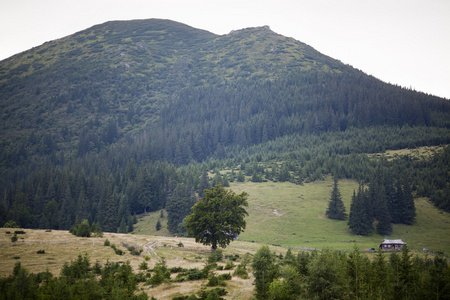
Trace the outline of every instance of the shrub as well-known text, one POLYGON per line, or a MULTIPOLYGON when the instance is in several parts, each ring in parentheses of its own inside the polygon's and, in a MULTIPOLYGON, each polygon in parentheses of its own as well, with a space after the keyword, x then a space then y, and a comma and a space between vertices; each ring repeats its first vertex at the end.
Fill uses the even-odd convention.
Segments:
POLYGON ((208 259, 208 263, 213 264, 211 263, 215 263, 219 261, 222 261, 223 257, 223 255, 222 250, 218 249, 212 252, 208 259))
POLYGON ((104 246, 110 246, 110 242, 107 238, 104 243, 104 246))
POLYGON ((232 262, 228 262, 224 268, 226 270, 230 270, 234 268, 234 264, 232 262))
POLYGON ((45 254, 45 250, 43 249, 39 250, 35 253, 40 254, 45 254))
POLYGON ((146 261, 149 261, 151 257, 149 255, 145 255, 144 258, 146 261))
POLYGON ((226 286, 226 283, 218 277, 217 277, 214 275, 212 275, 208 280, 207 286, 213 287, 216 286, 226 286))
POLYGON ((17 230, 13 232, 16 234, 26 234, 26 232, 22 230, 17 230))
POLYGON ((231 280, 232 276, 230 273, 223 273, 225 274, 221 274, 218 276, 219 280, 231 280))
POLYGON ((148 269, 148 265, 147 262, 144 261, 140 264, 139 269, 140 270, 146 270, 148 269))
POLYGON ((172 267, 171 269, 170 267, 170 271, 171 273, 175 273, 186 272, 187 270, 187 269, 180 267, 172 267))
POLYGON ((14 234, 12 238, 11 236, 11 242, 13 242, 13 243, 17 242, 18 239, 16 234, 14 234))
POLYGON ((199 280, 203 278, 203 276, 202 271, 196 268, 192 269, 190 269, 187 273, 187 280, 199 280))
POLYGON ((200 299, 222 299, 218 297, 221 296, 225 296, 228 292, 223 288, 215 288, 213 289, 200 291, 199 296, 200 294, 200 299))
POLYGON ((16 224, 16 222, 12 220, 8 221, 4 224, 4 226, 2 227, 7 228, 16 228, 20 227, 16 224))
POLYGON ((238 265, 233 274, 233 276, 237 276, 244 279, 248 279, 249 278, 248 273, 246 269, 246 266, 242 264, 238 265))

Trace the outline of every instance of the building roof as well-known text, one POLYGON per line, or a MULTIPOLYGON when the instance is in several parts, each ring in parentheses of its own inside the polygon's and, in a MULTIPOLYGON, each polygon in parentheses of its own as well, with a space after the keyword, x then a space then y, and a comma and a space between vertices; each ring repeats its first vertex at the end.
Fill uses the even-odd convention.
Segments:
POLYGON ((385 244, 400 244, 404 245, 408 244, 404 242, 400 239, 390 240, 385 239, 384 241, 383 239, 382 245, 385 244))

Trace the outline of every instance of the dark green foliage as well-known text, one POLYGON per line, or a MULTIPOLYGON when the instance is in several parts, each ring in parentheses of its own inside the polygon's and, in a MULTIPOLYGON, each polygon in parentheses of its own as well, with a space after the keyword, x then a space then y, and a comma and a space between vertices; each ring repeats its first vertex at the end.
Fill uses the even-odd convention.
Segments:
POLYGON ((93 232, 97 237, 98 237, 102 236, 102 232, 98 225, 97 226, 94 222, 91 227, 89 224, 89 221, 86 219, 81 222, 79 225, 77 220, 74 225, 70 228, 69 232, 79 237, 90 237, 93 232))
POLYGON ((207 245, 211 245, 212 249, 216 250, 218 246, 224 248, 245 229, 246 223, 244 219, 245 215, 248 215, 244 207, 248 206, 247 199, 247 194, 244 192, 238 195, 230 190, 225 190, 220 184, 210 190, 206 190, 203 198, 192 207, 193 213, 186 218, 186 228, 189 235, 195 237, 196 242, 200 242, 207 245))
POLYGON ((357 193, 354 192, 352 198, 348 223, 349 227, 354 234, 363 235, 367 235, 373 233, 373 219, 371 215, 371 205, 368 205, 368 193, 360 183, 360 185, 357 193))
POLYGON ((253 258, 252 266, 253 270, 253 274, 255 278, 255 290, 257 299, 267 299, 269 291, 269 286, 276 277, 278 271, 275 265, 275 256, 272 254, 267 246, 261 246, 255 254, 253 258))
POLYGON ((160 285, 162 283, 167 280, 167 281, 170 280, 170 271, 167 267, 164 259, 157 263, 156 265, 153 269, 153 274, 151 278, 149 279, 148 283, 154 286, 160 285))
POLYGON ((247 269, 245 265, 243 264, 238 264, 236 268, 233 273, 233 276, 237 276, 244 279, 248 279, 249 278, 247 269))
POLYGON ((308 264, 307 291, 309 297, 317 299, 342 299, 348 287, 345 268, 344 269, 345 261, 345 256, 336 252, 329 251, 325 251, 314 257, 308 264))
POLYGON ((161 228, 161 223, 159 219, 158 220, 155 227, 156 227, 156 231, 159 231, 161 228))
POLYGON ((11 237, 11 241, 12 243, 17 242, 18 238, 16 234, 15 234, 11 237))
POLYGON ((195 202, 195 197, 191 187, 185 184, 179 184, 174 190, 172 195, 167 199, 166 208, 168 215, 168 228, 170 232, 174 233, 178 233, 179 226, 183 221, 183 219, 191 213, 191 209, 195 202))
POLYGON ((338 186, 338 180, 335 178, 330 200, 326 213, 327 217, 331 219, 342 220, 346 220, 347 216, 344 204, 342 200, 338 186))

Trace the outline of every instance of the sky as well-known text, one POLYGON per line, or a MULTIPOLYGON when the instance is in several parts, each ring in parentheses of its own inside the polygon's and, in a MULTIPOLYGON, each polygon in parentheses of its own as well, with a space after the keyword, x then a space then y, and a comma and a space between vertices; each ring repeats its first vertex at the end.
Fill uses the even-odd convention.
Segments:
POLYGON ((450 99, 450 0, 232 0, 75 0, 0 0, 0 60, 52 40, 64 37, 98 24, 114 20, 148 19, 153 18, 168 19, 179 22, 220 35, 244 28, 268 25, 276 33, 293 38, 309 45, 322 53, 389 83, 450 99))

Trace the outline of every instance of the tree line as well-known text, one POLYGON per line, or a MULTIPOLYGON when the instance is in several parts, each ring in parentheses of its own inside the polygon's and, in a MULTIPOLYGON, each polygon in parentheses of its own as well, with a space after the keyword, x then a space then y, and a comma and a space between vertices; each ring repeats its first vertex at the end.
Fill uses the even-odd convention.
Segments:
POLYGON ((363 254, 356 248, 350 253, 328 250, 317 252, 300 252, 295 256, 290 249, 285 255, 272 253, 267 246, 262 246, 253 257, 252 266, 255 279, 255 299, 399 299, 447 299, 450 292, 450 275, 448 271, 448 260, 442 256, 437 255, 433 258, 427 257, 423 258, 417 255, 412 255, 406 245, 401 253, 394 252, 387 254, 380 251, 371 258, 363 254))

